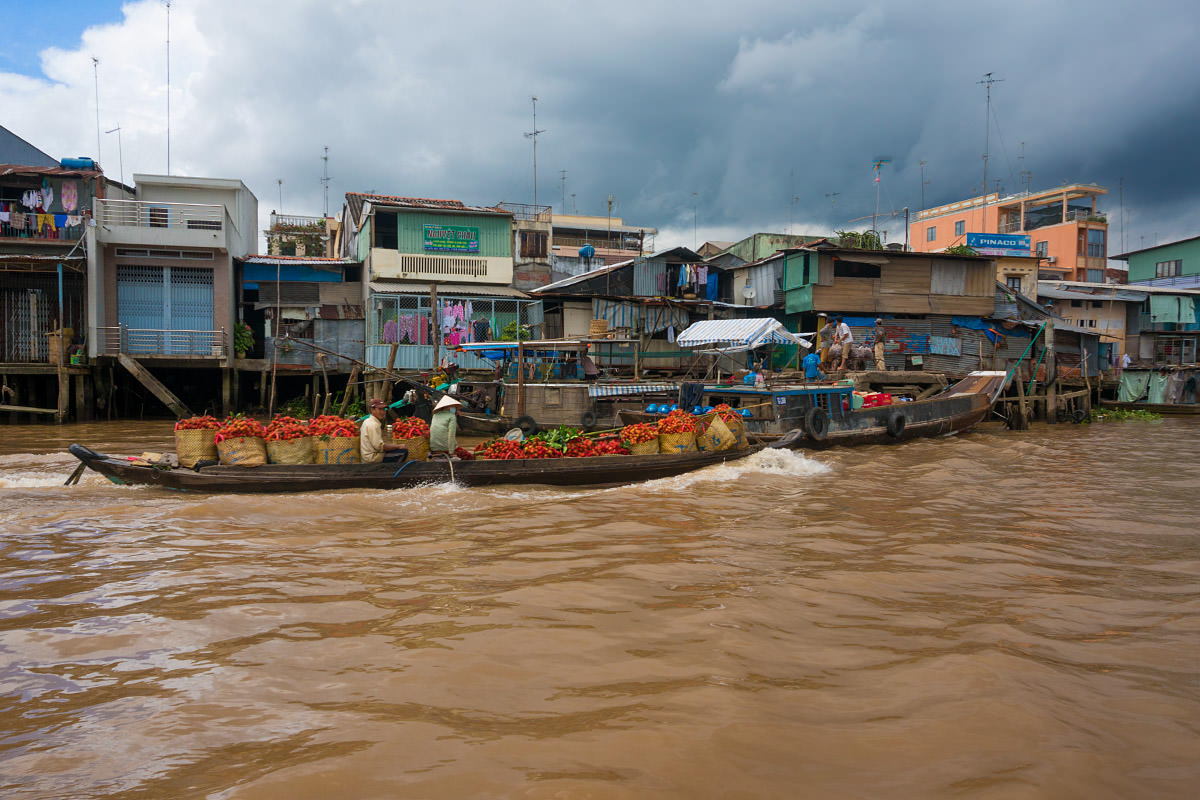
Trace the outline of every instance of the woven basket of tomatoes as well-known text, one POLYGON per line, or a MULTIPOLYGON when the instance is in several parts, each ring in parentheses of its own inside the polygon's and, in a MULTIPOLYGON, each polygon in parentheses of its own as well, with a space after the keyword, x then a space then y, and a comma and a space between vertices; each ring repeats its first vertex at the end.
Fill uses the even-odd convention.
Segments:
POLYGON ((427 459, 430 451, 429 441, 430 427, 428 423, 419 417, 413 416, 397 420, 392 427, 392 435, 395 443, 407 448, 409 461, 422 461, 427 459))
POLYGON ((671 412, 662 420, 658 422, 659 436, 659 452, 665 454, 679 454, 696 452, 695 440, 698 426, 694 417, 682 408, 671 412))
POLYGON ((293 417, 278 415, 267 424, 265 438, 269 463, 280 464, 312 464, 315 460, 315 447, 307 423, 293 417))
POLYGON ((252 467, 266 465, 267 458, 264 426, 255 419, 238 415, 226 418, 215 434, 215 440, 221 464, 252 467))
POLYGON ((636 423, 624 427, 621 432, 621 439, 624 443, 624 447, 633 455, 651 455, 659 453, 659 434, 658 423, 636 423))
POLYGON ((177 456, 181 465, 188 468, 193 467, 198 461, 217 459, 218 453, 215 441, 215 434, 221 423, 213 416, 205 415, 181 419, 175 425, 174 432, 177 456))

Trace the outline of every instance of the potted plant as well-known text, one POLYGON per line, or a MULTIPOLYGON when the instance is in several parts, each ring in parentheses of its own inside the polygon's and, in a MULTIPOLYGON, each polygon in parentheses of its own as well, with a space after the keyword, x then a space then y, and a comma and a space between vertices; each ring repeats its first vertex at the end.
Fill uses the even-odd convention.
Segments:
POLYGON ((250 326, 244 323, 238 323, 234 329, 234 344, 235 354, 237 358, 245 358, 246 354, 254 345, 254 338, 250 326))

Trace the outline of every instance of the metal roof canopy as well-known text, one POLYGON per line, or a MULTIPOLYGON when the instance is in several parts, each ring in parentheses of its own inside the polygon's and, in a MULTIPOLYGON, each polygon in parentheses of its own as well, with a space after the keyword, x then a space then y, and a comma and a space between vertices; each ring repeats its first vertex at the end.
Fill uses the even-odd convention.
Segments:
POLYGON ((524 300, 533 300, 526 294, 506 286, 482 284, 462 284, 435 282, 417 282, 393 283, 377 280, 369 282, 370 291, 379 294, 397 294, 428 295, 432 285, 436 285, 439 296, 496 297, 505 297, 524 300))
POLYGON ((773 318, 751 318, 738 320, 705 320, 694 323, 676 337, 676 344, 681 347, 697 347, 705 345, 725 345, 714 349, 720 352, 739 352, 753 349, 766 344, 796 344, 807 349, 813 345, 802 336, 786 331, 781 323, 773 318))

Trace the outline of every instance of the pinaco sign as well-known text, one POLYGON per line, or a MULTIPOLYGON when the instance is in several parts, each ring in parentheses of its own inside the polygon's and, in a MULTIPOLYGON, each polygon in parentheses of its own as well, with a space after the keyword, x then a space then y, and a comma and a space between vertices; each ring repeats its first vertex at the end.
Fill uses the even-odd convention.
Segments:
POLYGON ((974 233, 966 233, 966 245, 982 255, 1013 256, 1031 256, 1031 237, 1027 235, 974 233))

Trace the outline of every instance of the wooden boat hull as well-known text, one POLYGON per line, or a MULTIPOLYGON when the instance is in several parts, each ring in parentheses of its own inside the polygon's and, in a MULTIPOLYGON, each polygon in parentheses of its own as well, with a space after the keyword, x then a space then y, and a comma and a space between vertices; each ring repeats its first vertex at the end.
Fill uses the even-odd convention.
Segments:
POLYGON ((466 486, 490 486, 506 484, 597 487, 625 484, 679 475, 712 465, 739 460, 763 448, 753 447, 738 450, 677 455, 627 456, 525 460, 457 461, 452 466, 443 460, 421 462, 336 465, 266 465, 257 467, 209 466, 197 470, 182 468, 169 469, 135 464, 126 459, 110 457, 74 443, 68 450, 89 468, 120 484, 148 485, 183 491, 223 493, 270 493, 364 489, 392 489, 451 482, 466 486))
POLYGON ((1142 410, 1164 415, 1200 415, 1200 404, 1161 404, 1141 402, 1126 402, 1106 400, 1101 399, 1099 405, 1104 408, 1127 410, 1142 410))

